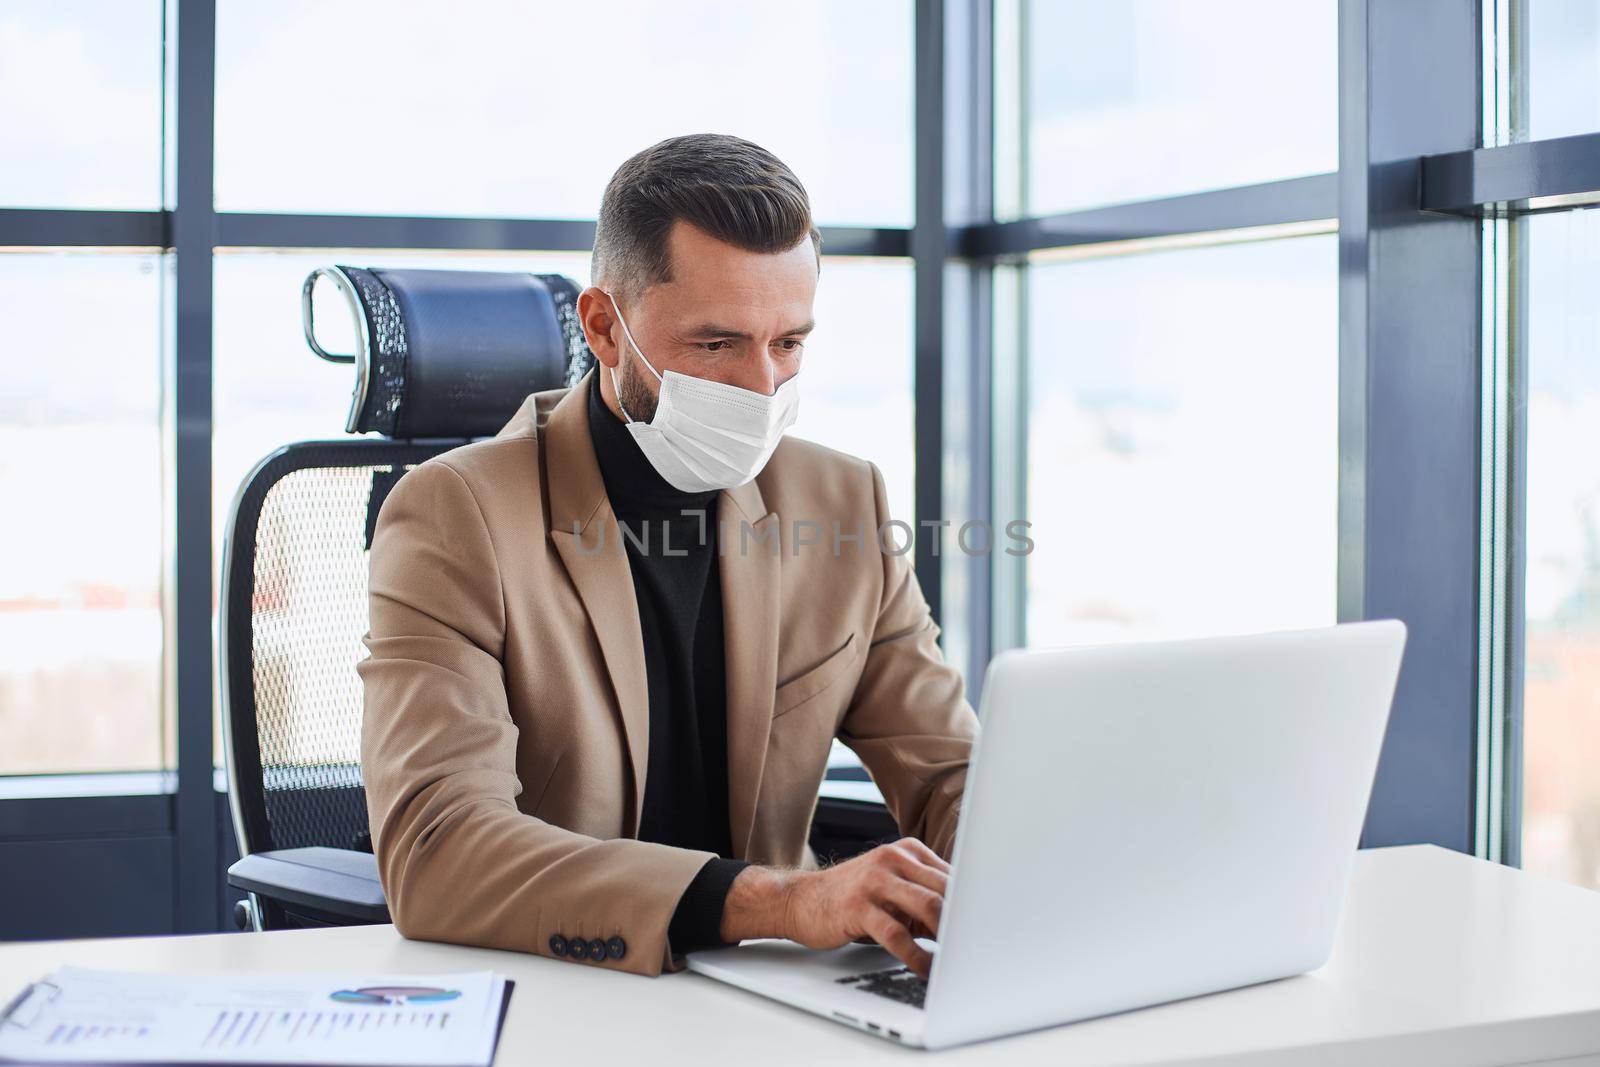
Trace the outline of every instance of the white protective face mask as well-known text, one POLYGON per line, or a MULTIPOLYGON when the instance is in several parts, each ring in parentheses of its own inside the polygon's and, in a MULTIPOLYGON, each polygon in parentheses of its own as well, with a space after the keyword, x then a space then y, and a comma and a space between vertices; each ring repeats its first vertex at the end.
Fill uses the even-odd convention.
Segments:
MULTIPOLYGON (((675 372, 658 373, 637 345, 611 294, 607 293, 628 341, 660 384, 656 414, 648 424, 634 420, 623 406, 626 425, 647 459, 666 481, 682 492, 694 493, 733 488, 751 481, 764 467, 785 431, 794 423, 798 408, 797 374, 781 384, 772 396, 675 372)), ((610 369, 619 407, 623 407, 615 368, 610 369)))

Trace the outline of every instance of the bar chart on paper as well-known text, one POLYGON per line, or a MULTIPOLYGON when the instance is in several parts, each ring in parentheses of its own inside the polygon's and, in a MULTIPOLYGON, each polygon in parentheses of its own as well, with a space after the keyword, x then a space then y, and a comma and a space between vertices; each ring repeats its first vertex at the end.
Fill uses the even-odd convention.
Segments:
POLYGON ((54 1026, 45 1042, 47 1046, 92 1046, 100 1040, 145 1038, 149 1032, 148 1026, 128 1024, 119 1025, 77 1024, 59 1022, 54 1026))
POLYGON ((403 977, 305 972, 242 977, 157 975, 64 968, 18 993, 0 1016, 0 1062, 24 1062, 324 1064, 398 1064, 410 1067, 477 1067, 491 1063, 508 982, 489 972, 403 977))
POLYGON ((228 1009, 219 1010, 202 1043, 204 1048, 221 1049, 260 1046, 264 1039, 270 1044, 289 1046, 298 1044, 401 1034, 409 1039, 427 1031, 443 1031, 448 1023, 450 1012, 398 1008, 386 1011, 361 1010, 344 1012, 228 1009))

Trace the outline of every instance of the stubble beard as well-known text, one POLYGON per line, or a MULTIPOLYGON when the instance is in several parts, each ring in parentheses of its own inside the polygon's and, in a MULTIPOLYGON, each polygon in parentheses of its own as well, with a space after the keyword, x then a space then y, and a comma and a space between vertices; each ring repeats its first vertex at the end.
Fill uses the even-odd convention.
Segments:
POLYGON ((627 415, 635 421, 648 424, 653 421, 657 410, 657 395, 649 389, 642 379, 643 373, 634 358, 628 358, 624 364, 618 377, 619 400, 627 415))

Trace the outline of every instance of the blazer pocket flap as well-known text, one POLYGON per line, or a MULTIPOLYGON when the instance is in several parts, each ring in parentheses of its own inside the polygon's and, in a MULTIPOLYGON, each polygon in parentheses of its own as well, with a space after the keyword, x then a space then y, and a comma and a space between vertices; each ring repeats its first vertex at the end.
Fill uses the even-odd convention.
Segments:
POLYGON ((781 684, 775 689, 774 706, 774 717, 779 716, 821 693, 841 677, 853 662, 857 636, 853 632, 842 645, 816 666, 781 684))

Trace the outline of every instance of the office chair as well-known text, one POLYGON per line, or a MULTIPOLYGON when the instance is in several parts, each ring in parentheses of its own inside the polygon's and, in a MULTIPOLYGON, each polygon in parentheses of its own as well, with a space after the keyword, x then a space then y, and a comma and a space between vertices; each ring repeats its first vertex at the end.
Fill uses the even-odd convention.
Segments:
POLYGON ((228 870, 229 884, 249 894, 234 910, 240 928, 261 929, 388 922, 388 914, 372 850, 359 759, 362 694, 355 666, 366 654, 361 639, 368 626, 368 553, 382 501, 408 468, 470 440, 496 434, 530 392, 575 384, 594 362, 575 315, 578 287, 564 276, 517 273, 330 267, 311 272, 301 289, 305 339, 317 357, 354 365, 356 380, 345 431, 359 437, 289 444, 264 458, 243 482, 233 502, 224 543, 219 628, 222 707, 231 811, 241 859, 228 870), (354 316, 358 340, 355 354, 325 352, 313 328, 313 294, 321 283, 342 294, 354 316))

